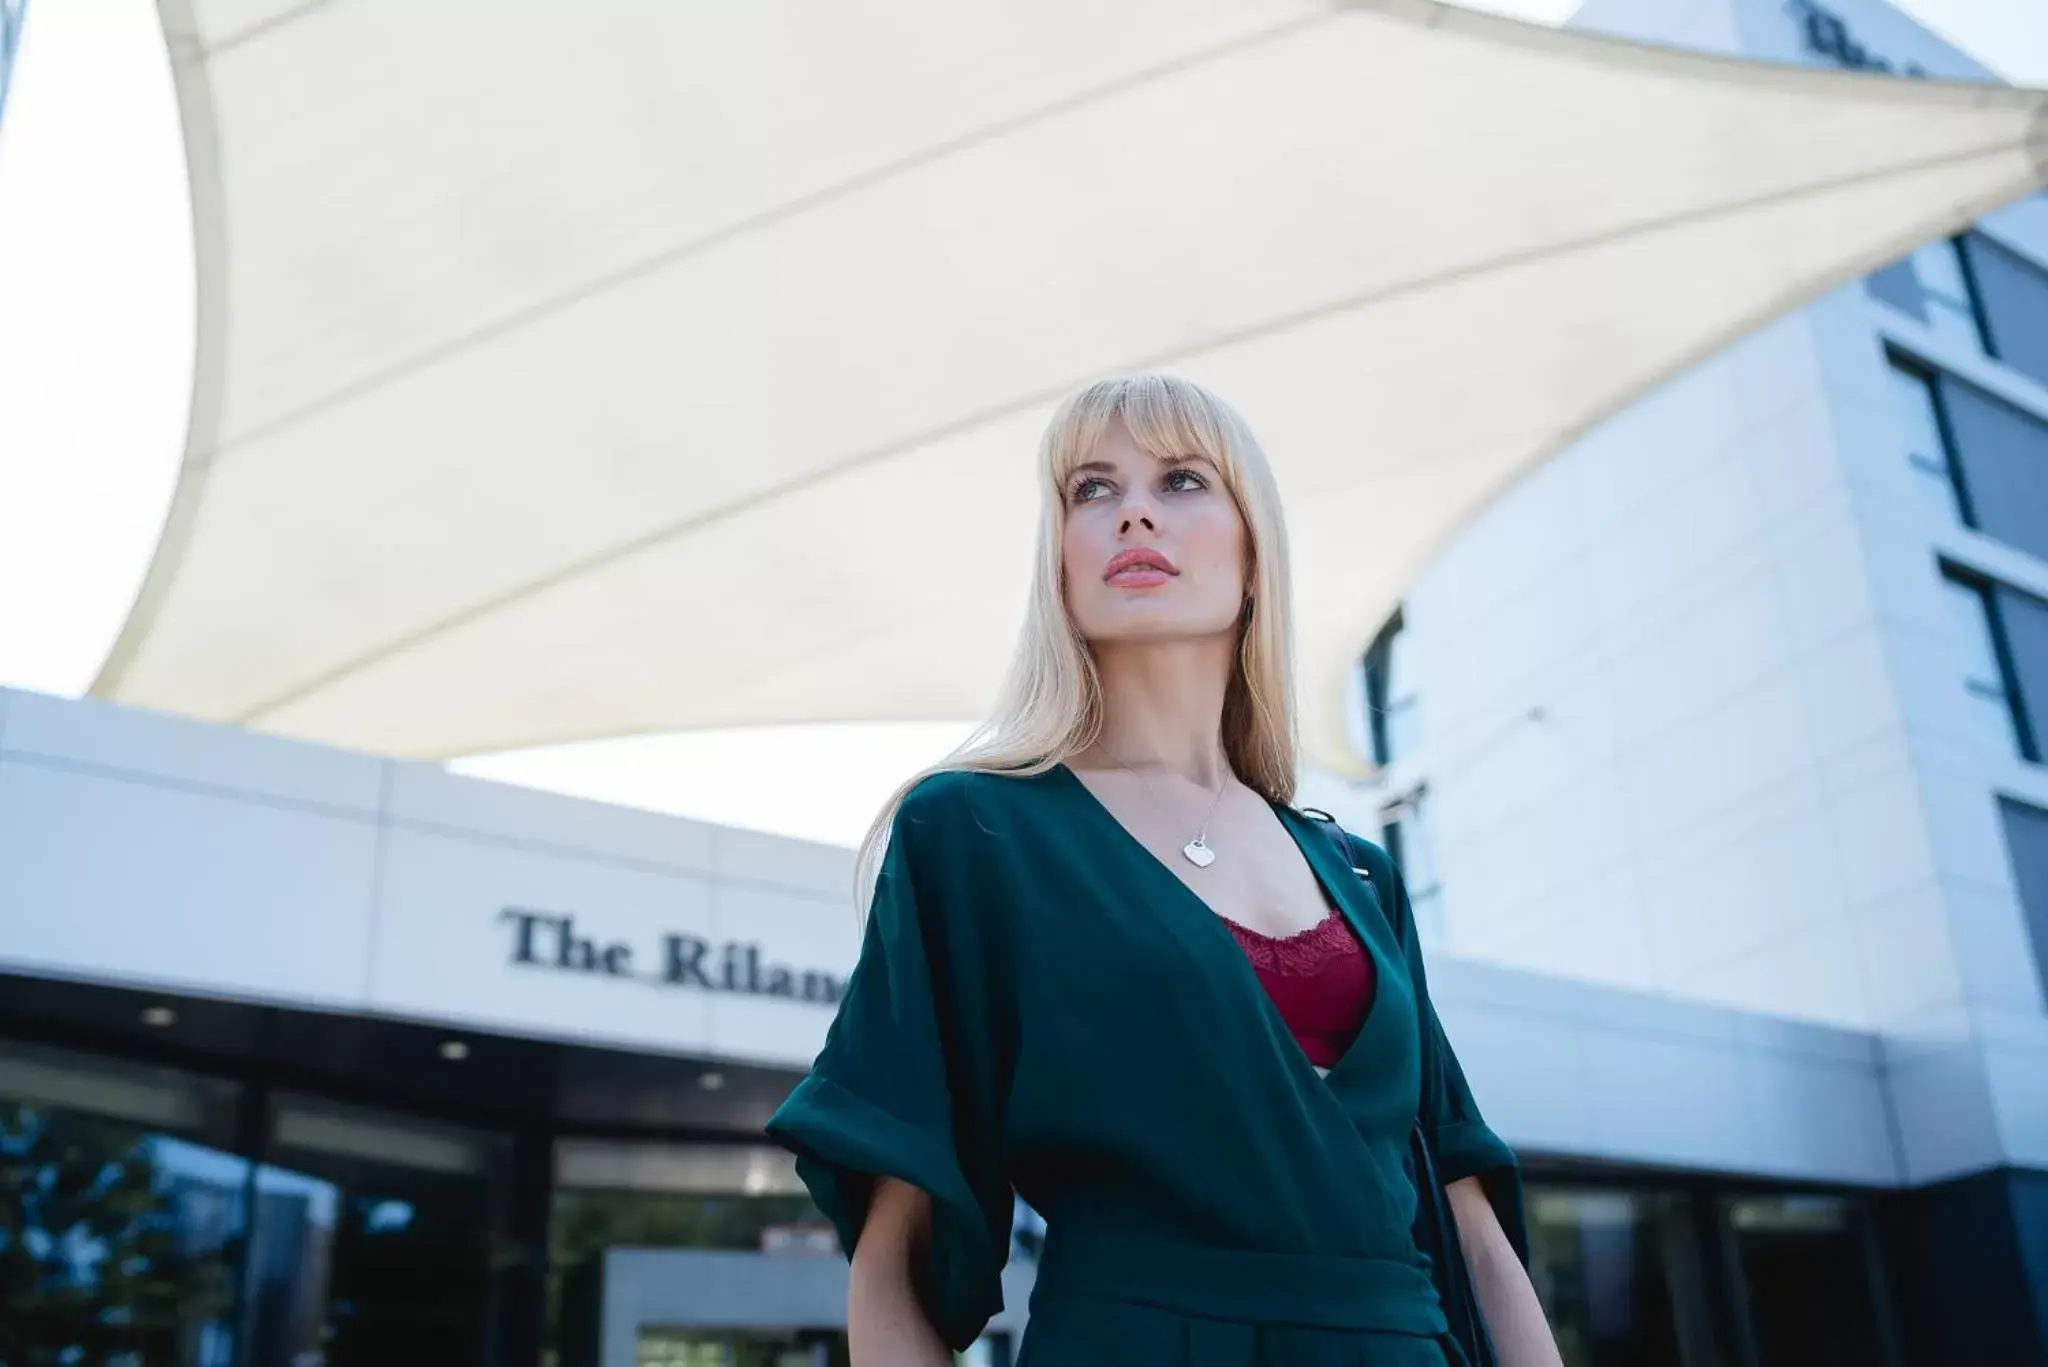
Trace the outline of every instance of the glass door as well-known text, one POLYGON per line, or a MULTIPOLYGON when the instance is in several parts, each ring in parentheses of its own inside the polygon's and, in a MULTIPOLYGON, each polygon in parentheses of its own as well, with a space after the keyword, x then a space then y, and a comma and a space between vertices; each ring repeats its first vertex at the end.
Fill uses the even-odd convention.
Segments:
POLYGON ((1712 1367, 1718 1363, 1694 1246, 1690 1204, 1676 1193, 1530 1183, 1528 1204, 1531 1277, 1554 1331, 1565 1367, 1712 1367))
POLYGON ((254 1219, 245 1289, 246 1367, 388 1367, 397 1362, 432 1362, 445 1367, 479 1367, 492 1361, 492 1275, 502 1236, 508 1145, 500 1136, 301 1097, 280 1097, 272 1107, 268 1158, 255 1175, 254 1219))
POLYGON ((1897 1354, 1875 1268, 1873 1243, 1858 1204, 1832 1194, 1741 1197, 1724 1201, 1724 1221, 1739 1272, 1741 1298, 1754 1338, 1760 1367, 1895 1367, 1897 1354))

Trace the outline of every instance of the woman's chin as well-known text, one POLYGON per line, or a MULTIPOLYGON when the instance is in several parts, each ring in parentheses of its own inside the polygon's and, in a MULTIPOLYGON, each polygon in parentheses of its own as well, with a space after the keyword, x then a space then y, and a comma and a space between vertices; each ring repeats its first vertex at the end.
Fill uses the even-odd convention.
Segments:
POLYGON ((1236 626, 1234 615, 1216 621, 1206 617, 1192 617, 1187 612, 1133 603, 1124 605, 1121 610, 1099 614, 1097 621, 1084 625, 1082 635, 1092 645, 1141 644, 1154 645, 1179 641, 1191 642, 1233 638, 1236 626))

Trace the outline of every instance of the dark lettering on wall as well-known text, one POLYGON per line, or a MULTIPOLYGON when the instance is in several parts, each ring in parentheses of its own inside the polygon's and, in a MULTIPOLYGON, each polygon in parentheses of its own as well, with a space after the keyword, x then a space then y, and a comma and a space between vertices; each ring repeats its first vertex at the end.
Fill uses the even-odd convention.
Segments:
POLYGON ((714 985, 702 967, 702 961, 711 948, 709 943, 697 937, 672 934, 664 937, 666 969, 663 980, 672 984, 686 984, 714 990, 714 985))
POLYGON ((1916 63, 1907 62, 1895 66, 1891 61, 1865 48, 1840 16, 1813 0, 1787 0, 1787 8, 1798 25, 1804 46, 1811 53, 1846 69, 1902 74, 1914 77, 1925 77, 1928 73, 1916 63))
POLYGON ((828 1007, 839 1002, 846 984, 839 975, 769 961, 758 943, 735 941, 713 942, 692 934, 672 933, 661 936, 659 971, 637 975, 632 944, 624 941, 606 941, 579 931, 574 916, 508 907, 499 912, 499 921, 512 927, 509 962, 554 971, 603 977, 641 978, 657 985, 740 995, 774 997, 828 1007))
POLYGON ((534 951, 534 929, 540 925, 554 925, 557 919, 537 912, 524 911, 516 908, 506 908, 500 915, 500 921, 513 921, 517 927, 513 958, 516 963, 532 964, 538 961, 534 951))

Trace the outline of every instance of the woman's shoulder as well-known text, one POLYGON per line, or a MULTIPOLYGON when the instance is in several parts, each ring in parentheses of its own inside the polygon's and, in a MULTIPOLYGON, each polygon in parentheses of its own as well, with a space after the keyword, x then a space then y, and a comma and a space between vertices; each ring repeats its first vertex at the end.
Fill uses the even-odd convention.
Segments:
POLYGON ((1381 869, 1392 869, 1392 860, 1385 848, 1366 837, 1345 827, 1331 813, 1312 806, 1296 806, 1292 810, 1312 825, 1325 831, 1346 854, 1354 868, 1366 864, 1365 871, 1377 876, 1381 869))
POLYGON ((937 811, 1029 800, 1026 795, 1049 784, 1054 776, 1050 769, 1022 772, 1012 772, 969 769, 943 769, 925 775, 906 791, 903 801, 904 808, 937 811))
POLYGON ((1341 825, 1333 815, 1313 807, 1296 807, 1295 811, 1314 825, 1323 829, 1336 843, 1351 867, 1373 885, 1375 893, 1398 933, 1405 935, 1403 900, 1399 868, 1384 846, 1341 825))
POLYGON ((895 813, 888 838, 889 854, 880 875, 886 885, 892 867, 916 889, 920 915, 935 925, 971 924, 976 931, 959 942, 983 942, 1000 927, 1021 924, 1008 912, 1026 896, 1033 864, 1028 855, 1044 843, 1034 839, 1032 779, 982 771, 946 770, 922 777, 906 791, 895 813))
POLYGON ((1049 775, 1042 771, 1036 774, 1019 774, 950 768, 931 773, 918 780, 904 794, 896 815, 897 830, 909 827, 950 834, 997 830, 1007 817, 1033 804, 1049 775))

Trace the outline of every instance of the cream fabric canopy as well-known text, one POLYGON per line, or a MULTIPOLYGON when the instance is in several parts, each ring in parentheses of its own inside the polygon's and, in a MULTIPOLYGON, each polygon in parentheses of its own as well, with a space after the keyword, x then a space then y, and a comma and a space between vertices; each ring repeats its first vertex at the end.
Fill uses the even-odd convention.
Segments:
POLYGON ((2042 94, 1736 63, 1527 26, 1420 0, 1255 0, 509 5, 481 0, 163 0, 184 105, 201 251, 200 363, 188 453, 167 534, 97 694, 380 752, 440 756, 645 731, 784 721, 971 717, 983 710, 1015 637, 1036 510, 1031 448, 1053 397, 1104 371, 1166 366, 1215 385, 1248 413, 1276 458, 1295 542, 1304 733, 1312 761, 1356 773, 1344 717, 1348 671, 1415 569, 1476 507, 1588 424, 1762 320, 2043 183, 2048 144, 2042 94))

